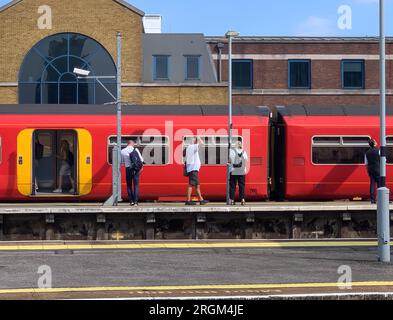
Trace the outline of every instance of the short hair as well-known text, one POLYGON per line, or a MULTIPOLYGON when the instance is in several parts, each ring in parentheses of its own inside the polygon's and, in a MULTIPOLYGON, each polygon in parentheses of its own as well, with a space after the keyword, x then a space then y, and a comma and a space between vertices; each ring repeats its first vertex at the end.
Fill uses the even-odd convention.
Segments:
POLYGON ((374 147, 376 145, 376 141, 374 139, 370 139, 368 142, 370 147, 374 147))

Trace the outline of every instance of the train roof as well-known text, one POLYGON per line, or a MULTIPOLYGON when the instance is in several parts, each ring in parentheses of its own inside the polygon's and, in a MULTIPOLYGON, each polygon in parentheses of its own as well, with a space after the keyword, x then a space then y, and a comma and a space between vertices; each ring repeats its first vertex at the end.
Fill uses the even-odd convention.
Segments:
MULTIPOLYGON (((69 105, 63 104, 50 105, 40 104, 33 105, 29 104, 21 104, 17 105, 0 105, 0 115, 87 115, 116 115, 116 105, 77 105, 73 104, 69 105)), ((152 115, 163 115, 208 116, 228 115, 228 106, 220 105, 184 105, 180 106, 170 105, 122 105, 122 115, 152 115)), ((269 117, 270 113, 270 108, 263 106, 233 106, 233 116, 258 116, 269 117)))
MULTIPOLYGON (((327 106, 296 105, 292 106, 276 106, 277 113, 283 116, 380 116, 379 107, 375 106, 327 106)), ((386 106, 386 115, 393 116, 393 106, 386 106)))

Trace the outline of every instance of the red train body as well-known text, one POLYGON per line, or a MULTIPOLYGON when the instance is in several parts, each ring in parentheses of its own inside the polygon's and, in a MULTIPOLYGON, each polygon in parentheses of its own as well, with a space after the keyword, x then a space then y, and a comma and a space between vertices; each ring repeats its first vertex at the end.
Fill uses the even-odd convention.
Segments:
MULTIPOLYGON (((24 200, 29 201, 41 200, 50 201, 86 201, 93 200, 102 201, 108 198, 112 191, 112 166, 108 163, 111 153, 108 145, 116 133, 116 118, 113 107, 91 106, 13 106, 20 109, 17 114, 9 107, 4 106, 0 118, 1 155, 0 170, 0 201, 24 200), (60 194, 50 193, 55 188, 56 172, 49 179, 44 172, 38 182, 45 191, 40 193, 41 186, 36 190, 38 172, 34 172, 34 133, 40 134, 41 143, 45 144, 44 158, 38 161, 45 162, 38 171, 58 171, 58 161, 54 157, 56 148, 49 141, 56 140, 60 134, 71 141, 75 134, 75 155, 79 166, 74 170, 78 187, 74 195, 67 192, 60 194), (91 151, 89 145, 89 135, 91 139, 91 151), (30 175, 25 173, 31 169, 30 175)), ((146 164, 141 175, 140 192, 141 200, 184 200, 188 181, 183 175, 182 163, 183 137, 195 134, 224 140, 227 126, 227 118, 224 113, 225 107, 212 108, 210 112, 201 107, 188 107, 178 108, 161 106, 146 108, 147 112, 138 112, 136 107, 124 107, 124 114, 122 118, 122 136, 144 136, 165 137, 165 148, 170 158, 174 153, 176 160, 167 159, 160 164, 146 164)), ((247 178, 247 195, 250 200, 268 199, 268 173, 269 111, 265 108, 252 109, 251 112, 236 107, 233 120, 235 132, 249 136, 250 169, 247 178)), ((208 200, 225 200, 226 188, 226 163, 221 159, 219 164, 209 164, 202 167, 200 174, 202 191, 208 200)), ((126 197, 125 173, 123 168, 122 195, 126 197)))
MULTIPOLYGON (((246 192, 248 200, 333 200, 338 199, 369 198, 369 180, 364 163, 364 155, 369 137, 379 139, 379 119, 376 108, 366 107, 339 107, 335 108, 305 107, 278 107, 271 110, 265 107, 235 107, 233 120, 236 139, 242 139, 250 158, 246 192)), ((111 145, 115 141, 116 129, 116 118, 112 106, 28 106, 20 105, 0 107, 0 201, 102 201, 108 198, 112 191, 111 145), (59 161, 56 157, 60 143, 65 138, 72 147, 76 162, 74 173, 77 189, 72 193, 66 190, 60 194, 52 193, 58 184, 59 161), (37 140, 44 145, 43 157, 37 160, 36 146, 37 140)), ((141 145, 148 160, 141 177, 140 193, 142 201, 167 200, 184 200, 188 180, 183 175, 182 154, 187 143, 187 137, 198 134, 205 138, 207 145, 203 152, 206 158, 200 173, 202 191, 207 199, 215 201, 225 200, 226 188, 227 122, 226 107, 203 107, 145 106, 141 108, 126 105, 122 119, 122 133, 125 141, 133 136, 153 141, 153 148, 148 150, 149 144, 141 145)), ((388 145, 388 162, 387 177, 388 187, 392 189, 393 137, 393 123, 392 110, 388 109, 387 125, 388 145)), ((126 190, 123 167, 122 195, 126 198, 126 190)))

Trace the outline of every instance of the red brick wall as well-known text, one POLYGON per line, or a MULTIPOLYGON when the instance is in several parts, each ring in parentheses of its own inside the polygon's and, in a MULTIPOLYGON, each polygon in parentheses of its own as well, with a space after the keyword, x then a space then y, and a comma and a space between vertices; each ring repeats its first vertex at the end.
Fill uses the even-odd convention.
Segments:
MULTIPOLYGON (((379 46, 377 42, 371 43, 344 42, 340 43, 295 43, 291 42, 277 43, 254 43, 233 43, 233 54, 331 54, 344 55, 351 54, 362 55, 379 54, 379 46)), ((234 100, 236 104, 245 105, 266 105, 289 104, 316 104, 333 105, 337 104, 362 105, 379 105, 379 95, 364 95, 360 89, 358 95, 348 94, 326 95, 322 96, 318 95, 253 95, 249 94, 235 95, 234 100)), ((253 89, 273 89, 288 90, 288 60, 253 60, 253 89)), ((311 84, 313 90, 329 89, 341 91, 342 87, 341 60, 311 60, 311 84)), ((365 60, 365 89, 379 89, 379 60, 365 60)), ((387 75, 387 89, 393 89, 393 61, 389 59, 386 63, 387 75)), ((222 67, 223 82, 228 80, 228 64, 224 59, 222 67)), ((387 42, 387 54, 393 55, 393 42, 387 42)), ((210 43, 212 53, 217 53, 214 43, 210 43)), ((393 96, 389 95, 387 102, 393 105, 393 96)), ((221 53, 227 54, 227 45, 221 53)))

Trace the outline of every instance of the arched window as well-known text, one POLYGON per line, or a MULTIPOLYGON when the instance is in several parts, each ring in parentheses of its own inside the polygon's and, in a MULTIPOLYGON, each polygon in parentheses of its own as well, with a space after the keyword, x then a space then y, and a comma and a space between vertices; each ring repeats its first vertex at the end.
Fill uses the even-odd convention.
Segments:
MULTIPOLYGON (((74 33, 62 33, 47 37, 36 44, 26 55, 20 70, 19 79, 19 103, 24 104, 101 104, 109 102, 113 102, 113 99, 97 81, 93 78, 86 79, 77 77, 73 72, 74 67, 90 71, 90 77, 106 76, 116 76, 116 67, 111 56, 101 44, 86 36, 74 33)), ((101 81, 108 90, 116 97, 116 79, 102 78, 101 81)))

